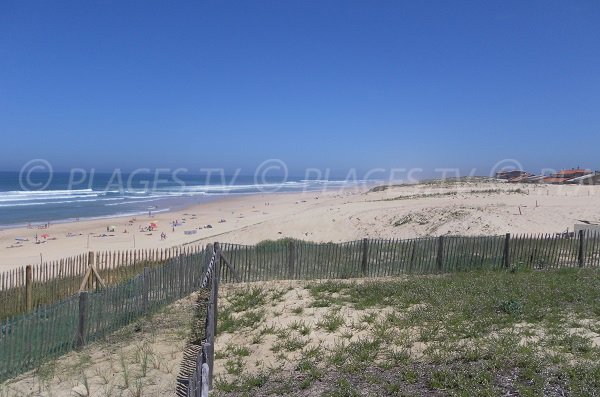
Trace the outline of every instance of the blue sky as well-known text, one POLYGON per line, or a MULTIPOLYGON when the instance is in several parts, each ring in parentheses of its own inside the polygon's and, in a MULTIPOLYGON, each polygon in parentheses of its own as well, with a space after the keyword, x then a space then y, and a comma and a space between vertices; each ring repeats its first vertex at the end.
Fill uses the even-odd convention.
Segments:
POLYGON ((485 168, 504 158, 516 158, 528 168, 584 166, 599 169, 600 110, 600 1, 325 1, 15 1, 0 1, 0 170, 18 169, 31 158, 46 158, 56 169, 85 168, 188 167, 252 168, 267 158, 281 158, 296 173, 307 167, 365 170, 372 167, 421 167, 428 170, 441 167, 485 168))

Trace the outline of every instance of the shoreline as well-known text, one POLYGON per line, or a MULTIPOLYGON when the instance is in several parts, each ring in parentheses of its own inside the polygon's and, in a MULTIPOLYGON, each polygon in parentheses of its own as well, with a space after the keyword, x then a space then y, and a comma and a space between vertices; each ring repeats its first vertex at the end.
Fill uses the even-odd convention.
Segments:
POLYGON ((190 196, 183 199, 180 197, 169 200, 165 200, 164 207, 150 206, 144 209, 134 210, 127 212, 102 215, 82 216, 57 219, 51 219, 12 223, 0 224, 0 231, 5 230, 19 228, 27 228, 31 225, 31 229, 42 228, 48 224, 63 224, 90 221, 115 219, 127 217, 132 217, 143 216, 150 211, 154 214, 180 211, 210 202, 223 200, 228 198, 261 195, 305 194, 315 194, 334 191, 361 189, 369 189, 381 183, 377 181, 361 181, 361 184, 355 184, 335 186, 325 186, 319 189, 314 188, 301 190, 263 191, 242 192, 228 193, 215 193, 199 196, 190 196), (200 197, 202 197, 201 201, 196 200, 200 197))
MULTIPOLYGON (((228 194, 216 196, 206 196, 206 200, 202 202, 197 202, 177 205, 173 208, 156 209, 141 211, 97 216, 70 218, 46 221, 36 221, 28 223, 8 224, 0 224, 0 231, 15 229, 38 230, 45 230, 45 225, 59 225, 83 223, 83 222, 118 220, 124 218, 139 217, 143 217, 147 215, 150 210, 153 215, 159 214, 174 213, 186 210, 212 202, 221 201, 228 199, 233 199, 257 195, 280 195, 299 194, 322 193, 329 191, 333 191, 335 189, 323 190, 305 191, 299 192, 293 191, 269 193, 255 192, 228 194)), ((366 188, 365 192, 373 186, 366 188)), ((347 189, 355 189, 353 187, 347 189)))
POLYGON ((6 271, 26 265, 55 260, 92 251, 167 248, 204 242, 210 242, 212 238, 226 234, 240 227, 250 227, 258 222, 231 222, 231 217, 227 218, 227 212, 233 215, 235 209, 248 210, 250 205, 254 208, 262 202, 269 203, 273 200, 279 202, 289 197, 326 196, 338 193, 342 190, 368 190, 368 187, 347 187, 342 189, 333 189, 318 191, 261 193, 237 193, 233 195, 225 195, 199 203, 192 203, 173 210, 152 211, 152 215, 148 216, 147 212, 111 216, 62 220, 50 222, 48 228, 43 227, 46 223, 32 223, 31 229, 26 225, 12 225, 0 227, 0 272, 6 271), (154 231, 140 232, 139 228, 156 221, 158 228, 154 231), (182 229, 195 230, 195 234, 186 235, 182 229), (114 232, 107 231, 108 224, 116 226, 114 232), (166 233, 168 239, 160 240, 161 233, 166 233), (178 226, 173 227, 170 221, 180 221, 178 226), (48 234, 50 238, 42 239, 43 234, 48 234), (95 240, 99 238, 109 238, 105 241, 95 240), (211 216, 220 213, 224 217, 211 216), (40 243, 35 243, 36 234, 40 243), (27 239, 22 241, 16 241, 21 238, 27 239))
POLYGON ((546 185, 542 186, 471 181, 444 185, 426 185, 390 186, 385 189, 374 189, 370 186, 356 186, 320 191, 235 194, 206 202, 192 204, 182 209, 142 216, 124 216, 53 224, 47 229, 29 229, 21 227, 0 230, 0 272, 31 264, 55 260, 92 251, 115 251, 135 249, 162 249, 193 243, 201 244, 215 241, 244 244, 252 244, 269 239, 293 238, 318 242, 340 242, 368 238, 409 238, 445 235, 491 235, 533 233, 558 233, 573 229, 575 224, 585 222, 600 223, 600 186, 568 186, 546 185), (154 231, 143 230, 152 222, 157 225, 154 231), (114 232, 107 230, 107 226, 115 226, 114 232), (35 243, 35 234, 42 243, 35 243))

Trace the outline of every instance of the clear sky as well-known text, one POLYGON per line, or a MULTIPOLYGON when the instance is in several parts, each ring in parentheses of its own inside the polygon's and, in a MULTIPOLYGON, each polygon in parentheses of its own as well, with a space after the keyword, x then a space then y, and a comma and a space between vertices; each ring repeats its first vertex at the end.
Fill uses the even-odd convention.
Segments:
POLYGON ((342 169, 380 167, 487 167, 504 158, 516 158, 529 168, 583 166, 600 169, 600 1, 587 1, 215 1, 37 1, 0 1, 0 170, 18 169, 31 158, 46 158, 58 169, 77 167, 105 169, 147 167, 253 167, 268 158, 281 158, 295 171, 308 167, 342 169))

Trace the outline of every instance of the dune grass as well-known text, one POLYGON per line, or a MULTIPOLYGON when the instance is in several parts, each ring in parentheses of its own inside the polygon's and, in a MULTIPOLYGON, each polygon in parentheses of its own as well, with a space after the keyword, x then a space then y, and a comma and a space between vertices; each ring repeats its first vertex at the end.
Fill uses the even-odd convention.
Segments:
MULTIPOLYGON (((286 326, 267 326, 266 322, 279 314, 270 310, 263 300, 256 300, 256 305, 247 304, 236 314, 243 317, 245 312, 262 312, 260 319, 229 328, 226 332, 262 335, 263 339, 248 339, 248 345, 235 347, 244 354, 235 355, 235 376, 227 369, 215 382, 217 396, 257 396, 280 395, 303 396, 356 396, 371 395, 394 396, 474 396, 519 395, 523 396, 600 395, 600 271, 592 269, 526 270, 513 268, 509 270, 464 272, 437 276, 409 276, 403 279, 312 282, 303 286, 309 293, 300 311, 296 301, 288 314, 299 318, 286 326), (269 349, 277 354, 278 364, 256 370, 257 344, 271 343, 269 349), (306 315, 310 310, 323 312, 318 321, 306 315), (335 335, 334 343, 322 343, 321 335, 335 335)), ((267 291, 256 285, 251 292, 255 296, 269 296, 267 291)), ((248 296, 248 289, 232 290, 230 296, 248 296)))

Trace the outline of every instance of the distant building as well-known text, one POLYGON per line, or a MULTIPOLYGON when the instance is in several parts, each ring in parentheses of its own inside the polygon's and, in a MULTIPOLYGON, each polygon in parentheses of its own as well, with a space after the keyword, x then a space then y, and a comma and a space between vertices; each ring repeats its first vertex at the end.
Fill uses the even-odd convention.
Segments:
POLYGON ((600 172, 594 172, 589 174, 574 178, 568 181, 567 183, 572 184, 593 185, 599 185, 600 183, 600 172))
POLYGON ((524 171, 518 170, 512 170, 508 171, 505 171, 497 172, 495 177, 498 179, 510 180, 516 178, 518 178, 530 175, 530 174, 524 171))
POLYGON ((551 184, 561 184, 566 183, 569 179, 570 178, 558 177, 551 176, 543 178, 541 182, 551 184))
POLYGON ((510 183, 533 183, 562 184, 600 185, 600 171, 593 172, 587 169, 576 168, 577 169, 562 170, 550 176, 536 175, 520 170, 513 170, 497 172, 495 175, 495 179, 500 179, 510 183))
POLYGON ((582 177, 586 176, 592 173, 590 170, 586 170, 577 168, 578 169, 562 170, 555 174, 548 177, 543 178, 542 182, 552 184, 561 184, 568 183, 572 180, 582 177))
POLYGON ((533 175, 528 173, 524 173, 526 174, 522 175, 512 178, 507 181, 510 183, 531 183, 531 178, 535 176, 533 175))
POLYGON ((545 176, 541 175, 531 175, 527 177, 526 177, 524 182, 527 183, 541 183, 545 176))

